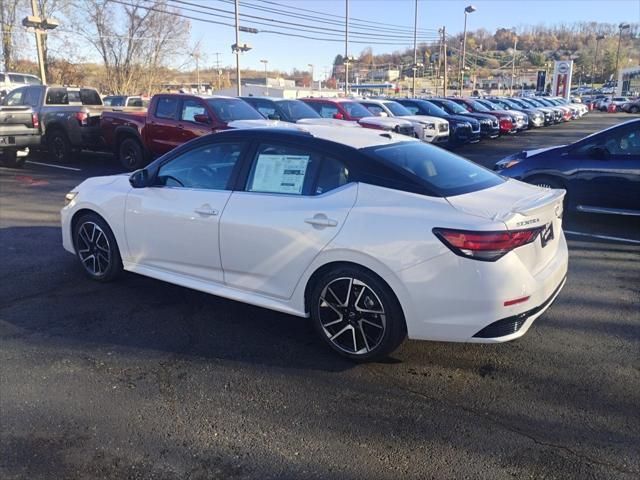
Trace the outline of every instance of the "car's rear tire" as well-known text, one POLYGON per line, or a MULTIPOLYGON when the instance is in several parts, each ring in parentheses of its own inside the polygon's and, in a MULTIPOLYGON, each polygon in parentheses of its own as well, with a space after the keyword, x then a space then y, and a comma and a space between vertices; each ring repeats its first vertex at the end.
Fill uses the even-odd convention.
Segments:
POLYGON ((73 239, 77 257, 84 272, 92 279, 97 281, 106 282, 113 280, 122 272, 123 266, 117 242, 110 228, 104 219, 95 213, 86 213, 74 222, 73 239))
POLYGON ((634 106, 633 105, 630 109, 630 113, 636 113, 640 112, 640 107, 634 106))
POLYGON ((130 137, 126 137, 119 143, 118 150, 118 158, 122 166, 128 171, 133 171, 144 167, 147 163, 147 159, 142 146, 137 139, 130 137))
POLYGON ((376 275, 366 269, 345 264, 325 272, 314 282, 307 300, 312 319, 315 329, 328 346, 341 355, 354 361, 362 362, 379 360, 387 356, 399 346, 406 336, 406 324, 402 310, 396 297, 388 285, 376 275))
POLYGON ((11 168, 19 168, 23 167, 26 160, 26 157, 18 157, 17 152, 9 150, 11 151, 5 151, 0 154, 0 165, 11 168))
POLYGON ((71 144, 64 131, 59 129, 55 129, 47 134, 47 150, 56 162, 61 163, 65 163, 70 162, 73 151, 71 144))

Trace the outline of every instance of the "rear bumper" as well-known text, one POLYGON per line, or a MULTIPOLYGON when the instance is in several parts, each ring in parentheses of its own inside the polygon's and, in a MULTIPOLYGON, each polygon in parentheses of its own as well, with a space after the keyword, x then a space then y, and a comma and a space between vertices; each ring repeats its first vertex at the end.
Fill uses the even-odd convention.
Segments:
POLYGON ((408 335, 410 339, 479 343, 498 343, 513 340, 524 335, 536 319, 542 315, 555 299, 564 284, 568 268, 568 252, 566 241, 562 235, 554 255, 542 269, 533 273, 521 262, 517 254, 512 252, 496 262, 482 262, 458 257, 448 252, 409 269, 399 272, 400 279, 407 287, 409 300, 402 303, 406 319, 408 335), (506 300, 529 296, 527 301, 516 305, 504 306, 506 300), (511 331, 504 324, 511 323, 511 331))
POLYGON ((8 144, 0 144, 0 151, 5 150, 21 150, 27 147, 37 146, 40 145, 41 139, 40 134, 36 135, 0 135, 8 139, 8 144))

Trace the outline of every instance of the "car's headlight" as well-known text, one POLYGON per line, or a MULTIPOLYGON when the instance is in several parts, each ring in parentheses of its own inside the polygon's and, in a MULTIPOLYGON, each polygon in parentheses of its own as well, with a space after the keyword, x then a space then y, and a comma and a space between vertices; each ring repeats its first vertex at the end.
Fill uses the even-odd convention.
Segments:
POLYGON ((429 129, 431 130, 436 128, 436 125, 433 123, 425 123, 424 126, 425 129, 429 129))
POLYGON ((73 201, 76 197, 78 194, 78 192, 76 191, 69 191, 65 196, 65 205, 67 205, 73 201))

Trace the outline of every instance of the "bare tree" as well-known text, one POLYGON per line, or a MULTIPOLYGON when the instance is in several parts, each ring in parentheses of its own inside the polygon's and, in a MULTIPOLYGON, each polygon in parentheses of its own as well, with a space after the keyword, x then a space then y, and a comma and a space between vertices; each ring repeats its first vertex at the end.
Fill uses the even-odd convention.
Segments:
POLYGON ((103 62, 105 70, 105 84, 103 88, 111 93, 135 93, 145 90, 150 90, 157 81, 161 67, 167 65, 175 55, 179 54, 187 43, 189 30, 189 21, 174 14, 178 11, 170 8, 165 0, 128 0, 125 5, 108 0, 77 0, 76 12, 83 12, 83 21, 76 22, 81 33, 98 52, 103 62))
POLYGON ((16 61, 15 55, 17 36, 21 31, 21 27, 19 23, 19 18, 21 14, 25 12, 26 2, 23 0, 0 0, 0 18, 2 41, 2 54, 5 72, 13 69, 16 61))

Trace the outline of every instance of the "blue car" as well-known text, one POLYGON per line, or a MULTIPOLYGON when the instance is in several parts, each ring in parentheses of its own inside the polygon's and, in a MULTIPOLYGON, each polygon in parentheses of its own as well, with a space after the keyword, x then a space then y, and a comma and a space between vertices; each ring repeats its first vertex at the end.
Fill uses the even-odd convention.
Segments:
POLYGON ((565 208, 581 212, 622 214, 640 216, 640 119, 635 119, 590 135, 572 144, 535 150, 523 151, 500 160, 494 167, 500 174, 536 185, 552 188, 566 188, 565 208))

